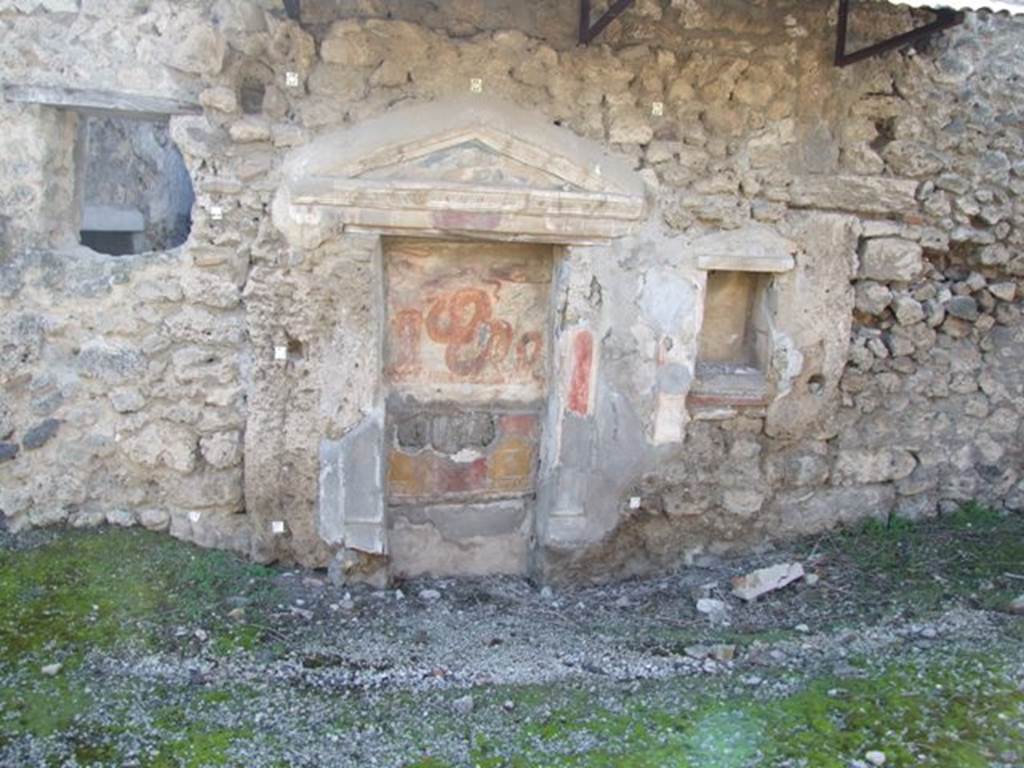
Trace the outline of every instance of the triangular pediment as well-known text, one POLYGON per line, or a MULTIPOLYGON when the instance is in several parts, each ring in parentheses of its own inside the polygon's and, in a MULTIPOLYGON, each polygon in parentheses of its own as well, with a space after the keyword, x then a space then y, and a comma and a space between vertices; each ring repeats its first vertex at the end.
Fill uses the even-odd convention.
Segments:
POLYGON ((404 180, 473 186, 540 189, 569 192, 583 192, 588 191, 578 183, 543 168, 538 167, 513 156, 497 147, 484 136, 459 137, 446 145, 432 147, 418 156, 365 171, 356 175, 358 179, 385 181, 400 181, 404 180))
POLYGON ((605 241, 626 231, 643 216, 646 188, 627 160, 539 115, 508 105, 461 99, 399 109, 337 133, 320 137, 291 156, 285 166, 285 185, 278 203, 279 219, 310 227, 313 221, 335 220, 348 226, 379 231, 449 232, 559 242, 605 241))

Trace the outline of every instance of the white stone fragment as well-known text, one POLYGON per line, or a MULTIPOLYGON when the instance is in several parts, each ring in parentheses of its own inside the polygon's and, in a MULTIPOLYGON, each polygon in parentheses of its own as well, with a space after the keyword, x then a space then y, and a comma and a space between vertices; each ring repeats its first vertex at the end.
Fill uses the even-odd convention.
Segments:
POLYGON ((795 581, 804 577, 805 573, 801 563, 782 563, 752 572, 744 576, 736 577, 732 580, 732 594, 746 601, 750 602, 765 594, 782 588, 795 581))

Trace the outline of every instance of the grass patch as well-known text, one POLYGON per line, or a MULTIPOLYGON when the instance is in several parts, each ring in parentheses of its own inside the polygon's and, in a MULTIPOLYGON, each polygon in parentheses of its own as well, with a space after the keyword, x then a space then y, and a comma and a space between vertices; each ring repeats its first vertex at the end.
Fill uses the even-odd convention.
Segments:
POLYGON ((1003 515, 982 505, 968 504, 952 515, 914 523, 893 517, 888 523, 872 520, 858 527, 821 538, 815 548, 828 579, 840 572, 848 581, 851 607, 859 603, 886 610, 895 608, 910 614, 933 612, 956 602, 975 608, 1002 610, 1022 589, 1019 576, 1024 568, 1024 515, 1003 515), (1017 580, 1006 574, 1018 574, 1017 580))
POLYGON ((230 636, 238 635, 241 644, 253 644, 252 635, 225 622, 223 601, 226 597, 251 594, 265 598, 272 571, 227 553, 200 550, 162 535, 138 530, 111 529, 98 532, 70 531, 42 546, 24 550, 0 550, 0 603, 5 607, 0 619, 0 663, 16 663, 28 658, 62 659, 73 665, 75 656, 91 648, 106 648, 127 640, 151 644, 162 639, 166 627, 203 621, 218 627, 230 636))
MULTIPOLYGON (((742 691, 693 691, 686 680, 663 681, 620 699, 621 707, 596 703, 602 699, 583 689, 546 688, 545 706, 530 706, 538 687, 491 691, 487 698, 515 700, 517 726, 504 733, 487 725, 496 715, 488 707, 469 724, 451 721, 452 729, 466 728, 472 765, 488 768, 511 766, 591 767, 606 766, 697 768, 743 768, 747 766, 813 766, 817 768, 843 768, 869 750, 883 750, 891 765, 979 768, 998 762, 1017 764, 1024 759, 1024 694, 1002 670, 1005 659, 962 655, 872 669, 861 679, 816 678, 796 693, 778 698, 758 699, 742 691)), ((440 768, 447 764, 431 757, 407 765, 419 768, 440 768)))

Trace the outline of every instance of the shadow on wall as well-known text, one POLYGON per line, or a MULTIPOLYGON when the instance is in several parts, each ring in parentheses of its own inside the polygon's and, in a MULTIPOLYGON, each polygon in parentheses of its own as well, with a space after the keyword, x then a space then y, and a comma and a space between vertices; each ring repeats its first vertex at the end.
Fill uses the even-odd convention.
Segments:
POLYGON ((111 255, 122 255, 164 250, 179 246, 187 239, 191 226, 191 212, 194 196, 191 180, 181 155, 170 139, 167 123, 109 117, 89 117, 80 123, 78 153, 78 191, 81 202, 80 243, 98 252, 111 255))

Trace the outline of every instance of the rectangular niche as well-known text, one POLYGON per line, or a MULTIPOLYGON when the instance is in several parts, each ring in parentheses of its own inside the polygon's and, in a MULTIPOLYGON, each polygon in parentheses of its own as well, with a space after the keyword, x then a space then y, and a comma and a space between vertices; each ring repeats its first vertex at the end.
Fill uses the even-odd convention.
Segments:
POLYGON ((542 410, 548 392, 551 286, 554 248, 542 245, 394 239, 385 241, 387 285, 388 334, 385 346, 385 378, 388 389, 388 500, 391 505, 422 505, 489 501, 527 496, 534 492, 539 452, 542 410))
POLYGON ((698 398, 720 404, 752 405, 764 403, 767 393, 767 368, 771 352, 771 333, 769 323, 769 309, 766 305, 771 276, 763 273, 728 270, 708 271, 704 303, 704 313, 699 342, 695 381, 691 393, 698 398))

